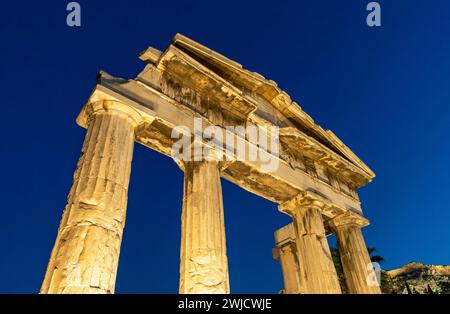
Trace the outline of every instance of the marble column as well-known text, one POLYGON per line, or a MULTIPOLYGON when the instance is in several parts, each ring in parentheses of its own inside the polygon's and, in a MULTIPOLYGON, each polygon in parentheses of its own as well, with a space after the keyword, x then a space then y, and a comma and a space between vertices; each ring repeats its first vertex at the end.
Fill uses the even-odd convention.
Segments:
POLYGON ((187 294, 200 293, 229 293, 228 260, 227 262, 224 216, 219 166, 217 161, 191 161, 183 162, 184 180, 182 219, 180 278, 179 292, 187 294))
POLYGON ((295 230, 296 228, 297 238, 296 242, 299 260, 301 266, 300 271, 300 279, 304 284, 304 292, 308 294, 340 294, 341 290, 326 236, 321 212, 325 204, 316 198, 306 194, 302 194, 289 201, 280 205, 280 210, 290 215, 293 219, 295 230))
POLYGON ((69 195, 52 252, 43 284, 40 293, 58 294, 113 293, 114 289, 120 248, 125 220, 128 187, 129 183, 134 142, 134 129, 138 122, 135 114, 128 112, 124 104, 113 101, 98 101, 87 106, 88 118, 88 124, 87 131, 69 195))
POLYGON ((361 230, 362 227, 368 224, 367 219, 355 213, 348 212, 340 215, 330 221, 330 226, 335 234, 337 239, 344 274, 347 288, 350 294, 377 294, 381 293, 380 288, 377 282, 376 278, 361 230))

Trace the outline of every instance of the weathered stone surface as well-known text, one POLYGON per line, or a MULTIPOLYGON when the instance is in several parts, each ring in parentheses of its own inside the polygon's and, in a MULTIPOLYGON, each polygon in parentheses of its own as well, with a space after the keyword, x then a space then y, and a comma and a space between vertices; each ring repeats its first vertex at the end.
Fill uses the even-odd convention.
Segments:
POLYGON ((228 260, 227 262, 224 216, 219 168, 217 162, 200 161, 196 162, 184 162, 184 171, 185 175, 184 184, 182 218, 180 281, 179 293, 229 293, 228 260))
POLYGON ((292 217, 297 236, 296 245, 300 267, 300 280, 303 284, 304 288, 304 293, 313 294, 339 294, 341 291, 335 268, 332 259, 331 254, 327 240, 321 211, 324 205, 321 201, 300 195, 288 203, 280 205, 280 210, 288 214, 292 217))
POLYGON ((300 264, 296 247, 296 233, 292 223, 274 232, 275 236, 276 248, 273 249, 273 257, 280 261, 283 277, 284 286, 283 293, 288 294, 297 294, 304 293, 304 289, 300 280, 300 264))
POLYGON ((174 47, 181 49, 186 55, 198 61, 197 67, 214 72, 229 83, 246 92, 250 95, 258 100, 258 110, 262 105, 263 99, 271 105, 270 115, 273 116, 279 111, 284 118, 276 119, 284 124, 279 127, 284 127, 285 122, 301 131, 305 131, 311 137, 324 144, 328 148, 338 153, 349 161, 363 170, 366 174, 366 180, 361 184, 366 184, 374 177, 374 173, 330 130, 325 130, 314 122, 314 120, 295 102, 290 97, 286 92, 280 89, 274 81, 266 79, 261 74, 244 69, 242 65, 180 34, 177 34, 167 49, 174 47))
POLYGON ((363 227, 369 223, 366 219, 354 213, 345 213, 331 220, 330 225, 336 236, 338 243, 341 261, 344 273, 348 293, 353 294, 377 294, 381 293, 379 285, 376 282, 376 278, 360 227, 363 227))
MULTIPOLYGON (((325 131, 308 115, 275 83, 206 47, 178 34, 163 52, 149 47, 140 58, 149 63, 136 78, 128 80, 114 77, 102 72, 97 78, 97 85, 77 119, 77 123, 88 130, 83 149, 41 292, 46 293, 113 293, 124 220, 133 144, 134 140, 165 155, 171 155, 174 139, 171 132, 182 125, 194 136, 195 122, 200 120, 204 129, 214 125, 222 128, 252 125, 269 128, 281 128, 279 153, 265 152, 277 166, 270 171, 264 167, 265 161, 233 158, 222 162, 178 162, 185 173, 183 200, 180 278, 180 293, 228 293, 229 289, 225 234, 220 176, 255 194, 280 204, 280 209, 293 218, 294 239, 285 243, 277 242, 276 256, 280 258, 285 278, 286 293, 341 293, 327 242, 323 223, 349 212, 363 213, 356 190, 374 178, 374 173, 343 143, 330 131, 325 131)), ((358 255, 365 245, 357 230, 345 229, 340 237, 353 242, 343 249, 358 255)), ((240 143, 248 151, 261 145, 245 135, 231 134, 232 143, 240 143)), ((359 256, 355 259, 346 258, 348 269, 358 269, 358 275, 349 280, 359 283, 363 274, 358 265, 366 261, 366 256, 359 256)), ((193 139, 204 147, 209 145, 204 138, 193 139)), ((223 147, 227 144, 221 139, 216 142, 223 147)), ((355 286, 356 292, 364 291, 355 286)))
POLYGON ((134 140, 134 128, 137 122, 124 113, 107 107, 112 104, 104 103, 91 114, 88 129, 69 195, 50 260, 44 282, 40 293, 114 293, 114 288, 121 241, 124 225, 134 140))
MULTIPOLYGON (((155 87, 161 83, 154 72, 158 69, 151 69, 146 68, 136 80, 120 80, 104 73, 99 79, 99 84, 90 98, 104 97, 105 94, 127 103, 129 107, 140 112, 149 121, 156 119, 163 128, 159 129, 161 134, 157 135, 158 129, 147 132, 143 129, 137 137, 137 141, 166 155, 171 149, 171 141, 163 141, 154 146, 155 138, 165 137, 168 132, 167 128, 174 128, 181 125, 193 129, 194 118, 200 118, 205 128, 214 124, 209 120, 210 116, 209 112, 200 112, 196 109, 197 97, 191 97, 189 93, 184 98, 176 95, 183 93, 184 87, 179 86, 180 90, 174 90, 169 93, 168 86, 164 86, 164 91, 155 87), (195 105, 188 106, 189 101, 195 105), (182 104, 175 99, 183 100, 182 104)), ((220 175, 249 191, 272 201, 280 203, 285 202, 301 192, 312 190, 327 196, 329 202, 341 208, 350 208, 356 211, 361 211, 360 202, 356 195, 351 196, 341 191, 338 184, 335 188, 329 183, 324 182, 297 167, 291 165, 284 160, 280 159, 278 169, 270 173, 262 169, 261 161, 237 160, 220 175), (246 169, 243 173, 238 169, 246 169)), ((248 121, 262 124, 261 119, 255 119, 251 114, 248 121)), ((79 124, 83 126, 84 112, 78 118, 79 124)), ((244 138, 246 147, 254 145, 244 138)), ((235 141, 239 141, 236 135, 235 141)))

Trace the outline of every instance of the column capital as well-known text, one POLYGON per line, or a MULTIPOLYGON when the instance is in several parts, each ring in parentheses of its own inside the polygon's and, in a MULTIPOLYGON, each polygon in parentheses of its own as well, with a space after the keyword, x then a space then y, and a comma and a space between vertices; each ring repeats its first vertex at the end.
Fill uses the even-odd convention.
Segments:
POLYGON ((177 155, 172 154, 172 159, 183 172, 185 171, 186 165, 191 163, 193 164, 208 163, 217 165, 220 173, 222 173, 227 167, 233 163, 233 161, 228 161, 222 156, 220 156, 220 152, 214 149, 205 149, 206 147, 204 143, 192 141, 187 147, 183 147, 183 149, 186 149, 186 153, 184 152, 177 155))
POLYGON ((77 123, 83 127, 87 127, 90 122, 95 114, 106 113, 118 114, 124 117, 130 121, 133 125, 135 127, 142 123, 147 122, 152 123, 137 110, 118 100, 114 99, 103 99, 101 100, 92 101, 87 103, 80 114, 77 118, 77 123))
POLYGON ((356 226, 360 228, 367 226, 369 223, 368 219, 356 213, 349 211, 346 212, 335 217, 329 220, 329 224, 331 228, 335 229, 344 226, 356 226))
POLYGON ((274 248, 272 250, 272 255, 275 260, 279 260, 282 253, 289 253, 296 254, 297 252, 295 248, 295 242, 287 242, 280 245, 278 245, 274 248))
POLYGON ((291 199, 279 205, 278 209, 282 212, 286 213, 292 216, 297 210, 305 208, 313 208, 318 209, 321 213, 327 205, 326 201, 322 198, 314 193, 308 192, 301 192, 291 199))
POLYGON ((222 165, 222 163, 216 160, 204 160, 206 159, 200 160, 182 160, 174 158, 172 158, 172 159, 180 169, 181 171, 185 172, 188 164, 199 164, 204 163, 213 164, 217 165, 220 174, 223 170, 222 165))

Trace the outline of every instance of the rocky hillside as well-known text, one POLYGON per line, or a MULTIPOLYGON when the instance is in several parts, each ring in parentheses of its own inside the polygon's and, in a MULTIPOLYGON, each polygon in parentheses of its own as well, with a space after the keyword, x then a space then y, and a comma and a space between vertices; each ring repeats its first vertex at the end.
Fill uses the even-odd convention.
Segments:
POLYGON ((450 294, 450 266, 432 265, 427 265, 419 263, 409 263, 399 269, 384 272, 382 278, 382 289, 384 293, 403 294, 411 293, 412 294, 450 294))

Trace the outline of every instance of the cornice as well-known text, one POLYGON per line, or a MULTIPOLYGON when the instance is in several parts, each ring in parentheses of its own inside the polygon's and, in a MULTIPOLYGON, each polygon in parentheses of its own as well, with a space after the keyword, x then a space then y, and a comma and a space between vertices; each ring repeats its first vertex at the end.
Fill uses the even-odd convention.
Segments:
POLYGON ((159 59, 157 67, 161 72, 172 77, 181 82, 195 91, 205 99, 207 99, 211 105, 217 105, 222 110, 227 112, 231 115, 240 119, 246 121, 249 115, 257 109, 257 102, 252 98, 247 96, 239 89, 176 47, 171 45, 163 53, 159 59))
POLYGON ((312 159, 325 167, 329 167, 345 181, 357 188, 366 184, 372 180, 373 176, 355 165, 313 138, 308 136, 298 129, 292 127, 280 128, 280 142, 285 143, 292 152, 299 153, 312 159))

